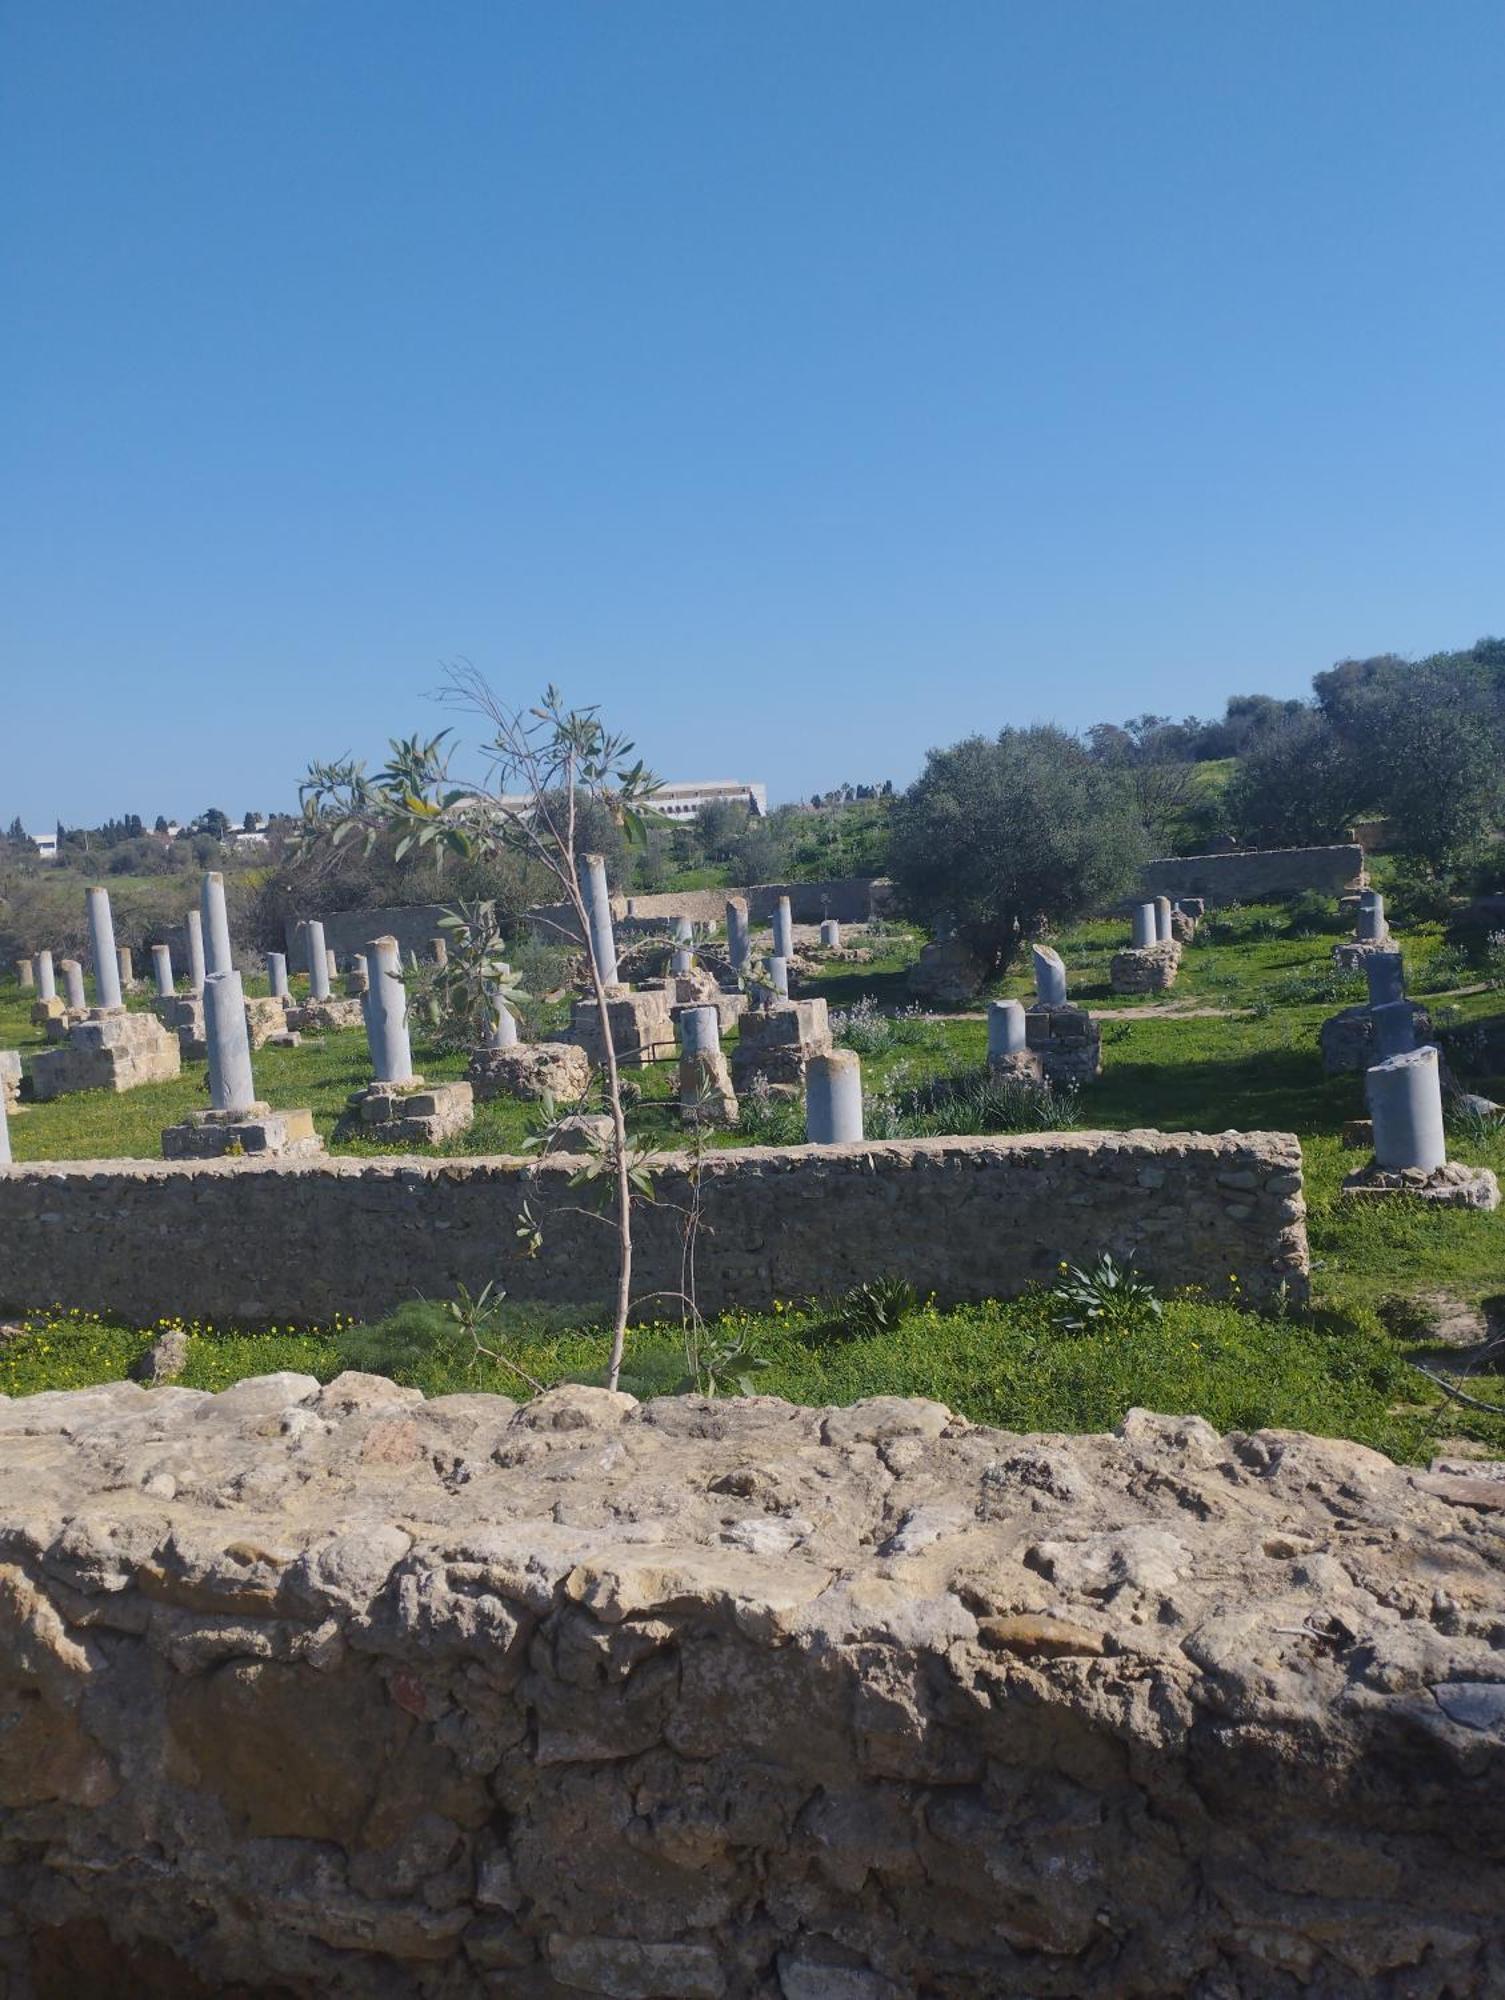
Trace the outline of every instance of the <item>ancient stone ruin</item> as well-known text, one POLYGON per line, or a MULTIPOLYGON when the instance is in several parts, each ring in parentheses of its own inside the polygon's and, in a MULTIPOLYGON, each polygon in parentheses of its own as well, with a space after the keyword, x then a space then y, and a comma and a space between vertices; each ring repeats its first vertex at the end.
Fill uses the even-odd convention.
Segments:
POLYGON ((377 1377, 269 1375, 215 1396, 127 1384, 0 1403, 3 1658, 0 1806, 8 1860, 0 1966, 15 1994, 434 1996, 678 1996, 680 2000, 1120 2000, 1120 1996, 1491 1996, 1505 1964, 1505 1654, 1505 1482, 1463 1467, 1418 1473, 1355 1445, 1132 1412, 1114 1436, 1028 1437, 974 1426, 937 1403, 889 1398, 818 1410, 761 1397, 709 1403, 564 1387, 522 1407, 482 1394, 424 1399, 377 1377))

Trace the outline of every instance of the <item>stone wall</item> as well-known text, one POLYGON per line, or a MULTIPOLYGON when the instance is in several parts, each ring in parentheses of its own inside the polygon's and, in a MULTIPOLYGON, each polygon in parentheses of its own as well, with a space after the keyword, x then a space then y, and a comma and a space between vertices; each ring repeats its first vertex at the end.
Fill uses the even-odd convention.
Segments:
MULTIPOLYGON (((1058 1262, 1129 1256, 1161 1285, 1222 1284, 1236 1271, 1246 1297, 1267 1299, 1283 1281, 1304 1296, 1307 1261, 1299 1142, 1287 1134, 1069 1133, 712 1152, 704 1165, 699 1299, 708 1311, 834 1291, 887 1272, 950 1301, 1012 1295, 1054 1275, 1058 1262)), ((166 1314, 258 1323, 378 1315, 416 1294, 439 1298, 495 1280, 513 1297, 584 1306, 610 1297, 615 1263, 612 1233, 581 1207, 568 1162, 386 1157, 272 1167, 250 1162, 47 1162, 0 1168, 0 1311, 54 1303, 116 1313, 145 1325, 166 1314), (528 1258, 516 1234, 524 1200, 544 1222, 544 1249, 528 1258)), ((640 1294, 679 1288, 684 1182, 677 1165, 659 1176, 660 1202, 639 1211, 635 1277, 640 1294)))
MULTIPOLYGON (((321 916, 315 913, 324 928, 326 947, 333 950, 342 965, 349 956, 365 952, 370 942, 381 936, 394 936, 404 956, 411 951, 426 960, 431 954, 433 938, 446 936, 441 921, 451 906, 433 904, 403 907, 343 911, 321 916)), ((283 928, 289 972, 307 972, 306 935, 301 920, 289 919, 283 928)))
POLYGON ((0 1986, 20 2000, 159 1995, 165 2000, 579 2000, 1174 2000, 1488 2000, 1505 1986, 1504 1479, 1398 1468, 1370 1450, 1284 1431, 1220 1437, 1202 1420, 1132 1412, 1113 1437, 1028 1437, 974 1426, 935 1403, 887 1398, 821 1411, 761 1398, 704 1403, 561 1388, 524 1407, 478 1394, 424 1400, 377 1377, 272 1375, 220 1395, 122 1385, 0 1404, 0 1836, 5 1840, 0 1986))
MULTIPOLYGON (((780 896, 789 895, 794 922, 815 926, 829 917, 844 923, 863 923, 890 913, 893 906, 892 885, 884 878, 832 878, 816 882, 771 884, 626 896, 614 893, 612 909, 629 936, 635 924, 656 928, 678 916, 709 925, 724 924, 726 899, 735 895, 746 899, 753 926, 768 926, 780 896)), ((570 930, 574 918, 566 905, 543 905, 529 912, 535 922, 557 936, 556 926, 570 930)))
POLYGON ((1310 890, 1335 897, 1359 885, 1364 870, 1364 851, 1358 844, 1281 850, 1235 850, 1212 854, 1156 859, 1146 864, 1141 873, 1139 890, 1129 903, 1138 902, 1163 894, 1173 899, 1199 895, 1210 905, 1285 899, 1310 890))

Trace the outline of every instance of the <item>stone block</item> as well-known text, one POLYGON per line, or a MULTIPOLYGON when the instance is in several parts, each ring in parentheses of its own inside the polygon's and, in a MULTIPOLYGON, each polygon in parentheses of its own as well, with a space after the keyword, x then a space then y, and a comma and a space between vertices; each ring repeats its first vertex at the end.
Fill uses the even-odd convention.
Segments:
MULTIPOLYGON (((714 1007, 717 1013, 719 1033, 725 1038, 739 1025, 750 1004, 750 995, 740 991, 717 990, 694 1004, 714 1007)), ((688 1007, 676 1005, 670 1012, 675 1023, 688 1007)))
POLYGON ((175 995, 159 998, 153 1002, 153 1011, 157 1019, 177 1036, 181 1058, 185 1061, 206 1059, 207 1049, 203 999, 201 995, 175 995))
POLYGON ((987 1068, 992 1077, 1002 1079, 1021 1079, 1032 1082, 1040 1082, 1044 1075, 1043 1059, 1040 1050, 1026 1047, 1022 1050, 997 1053, 988 1057, 987 1068))
MULTIPOLYGON (((1363 1072, 1375 1061, 1374 1022, 1367 1005, 1357 1005, 1341 1011, 1323 1022, 1319 1030, 1319 1046, 1324 1074, 1331 1075, 1363 1072)), ((1426 1009, 1417 1003, 1411 1003, 1417 1045, 1432 1040, 1432 1021, 1426 1009)))
POLYGON ((288 1032, 288 1010, 283 1000, 276 997, 253 997, 246 1000, 245 1009, 249 1041, 253 1050, 261 1048, 288 1032))
POLYGON ((908 973, 906 983, 908 991, 916 1000, 940 1007, 962 1007, 975 1000, 985 980, 986 968, 961 938, 953 938, 928 942, 922 949, 918 960, 908 973))
MULTIPOLYGON (((609 993, 607 1007, 612 1039, 620 1067, 640 1067, 676 1056, 677 1049, 668 994, 662 986, 638 990, 617 989, 609 993)), ((574 1001, 570 1027, 558 1040, 582 1048, 593 1063, 600 1064, 606 1059, 599 1014, 593 995, 574 1001)))
POLYGON ((311 1001, 286 1011, 286 1027, 301 1033, 322 1033, 337 1032, 364 1026, 364 1009, 360 999, 332 998, 321 1001, 311 1001))
POLYGON ((803 1091, 808 1058, 832 1051, 827 1004, 823 998, 777 1001, 770 1005, 748 1007, 741 1019, 738 1043, 731 1060, 731 1079, 738 1094, 749 1088, 756 1076, 762 1076, 771 1089, 790 1094, 803 1091))
POLYGON ((17 1050, 0 1050, 0 1097, 7 1112, 14 1113, 19 1106, 23 1075, 22 1058, 17 1050))
POLYGON ((551 1136, 550 1151, 571 1155, 586 1155, 611 1149, 614 1137, 614 1126, 610 1116, 599 1114, 579 1114, 558 1120, 551 1136))
POLYGON ((118 1092, 177 1077, 182 1067, 178 1041, 151 1013, 95 1012, 69 1028, 68 1041, 37 1056, 32 1066, 32 1093, 39 1102, 65 1095, 94 1089, 118 1092))
POLYGON ((162 1145, 164 1159, 206 1159, 241 1156, 254 1157, 281 1156, 302 1158, 323 1154, 324 1145, 315 1128, 311 1109, 276 1111, 259 1102, 243 1112, 193 1111, 182 1123, 163 1130, 162 1145))
POLYGON ((346 1111, 336 1131, 337 1139, 363 1131, 387 1144, 436 1145, 470 1128, 474 1118, 474 1098, 470 1082, 450 1082, 431 1085, 417 1076, 399 1084, 375 1081, 348 1097, 346 1111))
POLYGON ((1095 1080, 1102 1070, 1101 1029, 1086 1010, 1069 1005, 1050 1007, 1037 1004, 1025 1010, 1027 1047, 1039 1053, 1045 1078, 1054 1086, 1081 1085, 1095 1080))
POLYGON ((67 1013, 66 1003, 59 995, 51 998, 42 998, 33 1002, 30 1013, 31 1026, 45 1028, 49 1023, 64 1020, 67 1013))
POLYGON ((1344 1178, 1340 1192, 1345 1197, 1370 1199, 1405 1195, 1434 1205, 1489 1211, 1499 1208, 1501 1196, 1497 1179, 1492 1171, 1452 1161, 1429 1171, 1420 1168, 1386 1169, 1371 1163, 1344 1178))
POLYGON ((523 1101, 538 1101, 547 1096, 560 1103, 576 1102, 588 1088, 593 1071, 590 1059, 583 1049, 568 1043, 519 1044, 505 1049, 478 1048, 471 1051, 467 1076, 477 1102, 505 1096, 523 1101))
POLYGON ((1179 907, 1172 911, 1171 922, 1173 940, 1181 944, 1188 944, 1194 939, 1197 929, 1197 918, 1179 907))
POLYGON ((1110 983, 1115 994, 1131 995, 1170 990, 1174 986, 1179 968, 1181 946, 1173 939, 1149 947, 1124 949, 1113 956, 1110 967, 1110 983))
POLYGON ((1332 956, 1335 964, 1341 969, 1348 971, 1363 971, 1366 960, 1375 955, 1388 955, 1397 948, 1390 940, 1387 926, 1385 939, 1370 941, 1353 939, 1341 941, 1333 947, 1332 956))

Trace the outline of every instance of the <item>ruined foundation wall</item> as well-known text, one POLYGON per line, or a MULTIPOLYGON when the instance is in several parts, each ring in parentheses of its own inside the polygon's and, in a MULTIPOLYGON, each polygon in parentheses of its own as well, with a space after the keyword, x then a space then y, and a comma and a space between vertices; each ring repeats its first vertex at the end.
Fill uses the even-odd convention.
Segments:
MULTIPOLYGON (((698 1301, 707 1312, 835 1291, 889 1273, 947 1301, 1009 1296, 1053 1277, 1061 1259, 1084 1264, 1111 1250, 1167 1288, 1200 1283, 1219 1290, 1234 1273, 1247 1299, 1306 1295, 1307 1256, 1299 1142, 1288 1134, 1066 1133, 711 1152, 703 1164, 698 1301)), ((569 1186, 570 1162, 389 1157, 273 1165, 246 1161, 29 1163, 0 1169, 0 1311, 60 1303, 149 1323, 166 1314, 255 1323, 379 1315, 416 1294, 441 1298, 497 1281, 514 1298, 588 1306, 612 1295, 615 1239, 569 1186), (543 1251, 529 1258, 518 1241, 523 1202, 543 1221, 543 1251)), ((659 1201, 638 1213, 635 1283, 640 1296, 680 1289, 682 1210, 690 1197, 681 1166, 671 1161, 658 1177, 659 1201)))
POLYGON ((372 1376, 251 1380, 222 1395, 124 1385, 0 1404, 0 1986, 16 2000, 101 1995, 300 2000, 1041 2000, 1298 2000, 1485 2000, 1505 1987, 1505 1563, 1500 1480, 1409 1472, 1362 1448, 1279 1431, 1219 1438, 1204 1421, 1131 1414, 1115 1437, 1026 1437, 973 1426, 934 1403, 888 1398, 819 1411, 767 1399, 650 1402, 567 1387, 522 1408, 489 1396, 422 1397, 372 1376))
POLYGON ((1288 898, 1310 890, 1337 897, 1358 885, 1364 870, 1364 850, 1358 844, 1282 850, 1235 850, 1219 853, 1152 860, 1142 868, 1136 902, 1162 894, 1172 898, 1201 897, 1210 905, 1288 898))

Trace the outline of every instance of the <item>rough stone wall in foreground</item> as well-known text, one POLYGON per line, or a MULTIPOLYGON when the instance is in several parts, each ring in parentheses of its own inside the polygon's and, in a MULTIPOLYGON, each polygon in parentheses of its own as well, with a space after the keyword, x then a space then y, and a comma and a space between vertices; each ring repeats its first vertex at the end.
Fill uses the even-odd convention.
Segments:
POLYGON ((1310 890, 1336 897, 1357 885, 1364 869, 1364 851, 1358 844, 1282 850, 1239 850, 1203 855, 1155 859, 1142 868, 1137 899, 1163 894, 1171 897, 1200 896, 1212 905, 1291 897, 1310 890))
MULTIPOLYGON (((1059 1262, 1130 1257, 1163 1288, 1201 1284, 1218 1291, 1237 1273, 1243 1297, 1262 1302, 1285 1284, 1295 1300, 1305 1296, 1307 1257, 1299 1143, 1292 1135, 1067 1133, 712 1152, 703 1165, 698 1298, 706 1311, 832 1292, 888 1272, 947 1302, 1009 1296, 1053 1277, 1059 1262)), ((571 1162, 396 1157, 273 1165, 248 1161, 35 1163, 0 1169, 0 1311, 58 1303, 150 1323, 165 1314, 250 1323, 326 1320, 336 1312, 376 1317, 417 1294, 440 1298, 497 1281, 515 1298, 586 1307, 612 1296, 615 1239, 569 1186, 571 1162), (527 1257, 517 1234, 524 1202, 543 1220, 543 1250, 527 1257)), ((660 1200, 638 1212, 634 1283, 640 1298, 679 1290, 687 1183, 674 1163, 656 1177, 660 1200)))
POLYGON ((483 1395, 423 1399, 377 1378, 280 1376, 213 1396, 127 1385, 0 1404, 0 1846, 10 2000, 99 1995, 565 2000, 1000 2000, 1000 1996, 1481 2000, 1505 1990, 1505 1482, 1409 1472, 1362 1448, 1278 1432, 1220 1438, 1202 1421, 1133 1414, 1116 1437, 1026 1437, 972 1426, 933 1403, 884 1399, 822 1412, 762 1399, 712 1404, 564 1388, 523 1408, 483 1395))

